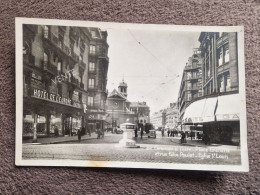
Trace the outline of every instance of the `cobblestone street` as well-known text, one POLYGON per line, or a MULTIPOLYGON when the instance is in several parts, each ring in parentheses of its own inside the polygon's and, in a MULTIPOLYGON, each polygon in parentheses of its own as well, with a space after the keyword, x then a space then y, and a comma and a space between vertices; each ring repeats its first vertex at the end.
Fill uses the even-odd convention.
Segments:
POLYGON ((139 136, 136 140, 140 148, 124 148, 118 147, 118 141, 122 138, 122 134, 107 134, 104 139, 95 139, 83 140, 79 143, 74 141, 61 144, 40 144, 36 145, 32 144, 23 144, 23 160, 33 159, 37 160, 42 159, 48 160, 53 159, 53 160, 60 159, 82 160, 105 161, 119 161, 142 162, 180 163, 199 164, 231 164, 235 165, 240 163, 240 150, 235 147, 228 148, 222 147, 207 147, 183 146, 171 141, 172 138, 158 136, 156 139, 148 138, 145 135, 142 140, 139 136))

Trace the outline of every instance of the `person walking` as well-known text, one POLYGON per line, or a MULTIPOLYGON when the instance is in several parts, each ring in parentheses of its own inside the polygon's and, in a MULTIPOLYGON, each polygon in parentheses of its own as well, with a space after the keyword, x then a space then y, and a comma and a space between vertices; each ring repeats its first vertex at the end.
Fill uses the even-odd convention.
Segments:
POLYGON ((141 133, 140 131, 141 135, 141 140, 143 136, 143 128, 141 128, 141 133))
POLYGON ((170 135, 170 130, 169 128, 167 132, 169 138, 170 135))
POLYGON ((183 132, 181 134, 181 143, 184 143, 185 141, 186 134, 183 132))
POLYGON ((59 135, 59 131, 57 126, 55 124, 54 134, 55 132, 55 137, 58 137, 59 135))
POLYGON ((139 137, 138 136, 137 131, 137 126, 135 129, 135 138, 139 137))
POLYGON ((83 129, 79 128, 77 133, 78 135, 78 140, 80 143, 81 139, 82 130, 83 129))

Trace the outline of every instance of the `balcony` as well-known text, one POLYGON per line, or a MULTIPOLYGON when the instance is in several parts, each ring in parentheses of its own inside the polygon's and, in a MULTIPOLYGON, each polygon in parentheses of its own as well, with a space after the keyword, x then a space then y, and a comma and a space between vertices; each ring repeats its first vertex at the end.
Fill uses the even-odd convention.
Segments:
POLYGON ((44 31, 43 36, 44 39, 47 40, 53 44, 57 46, 58 46, 58 41, 59 43, 58 37, 52 33, 48 31, 44 31))
POLYGON ((84 91, 84 84, 82 83, 80 83, 80 89, 81 87, 84 91))
POLYGON ((78 62, 79 60, 79 56, 77 56, 72 50, 71 54, 71 58, 72 57, 74 61, 78 62))
POLYGON ((198 90, 200 89, 196 86, 187 86, 184 88, 188 91, 191 91, 198 90))
POLYGON ((53 75, 56 76, 58 72, 57 69, 57 67, 48 61, 44 61, 42 62, 43 66, 43 69, 45 72, 53 75))
POLYGON ((31 30, 29 31, 31 31, 35 34, 37 34, 38 26, 39 25, 26 25, 27 28, 31 30))
POLYGON ((96 91, 96 90, 95 86, 91 85, 89 85, 88 90, 91 91, 96 91))
POLYGON ((79 66, 81 66, 84 70, 86 67, 86 63, 82 62, 84 61, 79 61, 79 66))
POLYGON ((229 40, 228 33, 223 33, 223 35, 222 36, 218 38, 216 42, 217 42, 217 48, 221 47, 222 46, 227 43, 228 43, 228 38, 229 40))
POLYGON ((71 77, 71 82, 74 86, 78 87, 79 86, 79 82, 78 79, 74 78, 76 77, 71 77))
POLYGON ((188 76, 186 74, 185 79, 186 80, 195 80, 199 78, 199 76, 198 75, 194 75, 188 76))
POLYGON ((198 69, 201 67, 197 65, 195 65, 191 66, 190 64, 189 66, 185 66, 184 70, 187 70, 198 69))
POLYGON ((59 26, 59 30, 63 32, 64 34, 66 30, 66 26, 59 26))
POLYGON ((35 62, 35 56, 34 56, 30 54, 26 55, 23 55, 23 62, 24 64, 34 66, 35 62))
POLYGON ((107 61, 109 61, 109 59, 106 53, 103 53, 99 54, 98 58, 103 59, 107 61))
MULTIPOLYGON (((51 44, 55 46, 64 54, 71 57, 74 61, 78 61, 78 59, 75 54, 76 53, 73 53, 69 47, 65 45, 62 41, 59 40, 57 36, 50 32, 48 32, 44 31, 43 36, 44 40, 48 41, 51 44)), ((52 47, 51 49, 53 49, 52 47)))

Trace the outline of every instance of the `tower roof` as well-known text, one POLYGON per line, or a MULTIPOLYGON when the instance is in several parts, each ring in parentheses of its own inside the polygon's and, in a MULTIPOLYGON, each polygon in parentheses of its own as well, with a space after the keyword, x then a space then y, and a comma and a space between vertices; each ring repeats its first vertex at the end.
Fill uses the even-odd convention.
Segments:
POLYGON ((127 83, 123 81, 125 80, 123 78, 122 82, 119 83, 119 87, 127 87, 127 83))

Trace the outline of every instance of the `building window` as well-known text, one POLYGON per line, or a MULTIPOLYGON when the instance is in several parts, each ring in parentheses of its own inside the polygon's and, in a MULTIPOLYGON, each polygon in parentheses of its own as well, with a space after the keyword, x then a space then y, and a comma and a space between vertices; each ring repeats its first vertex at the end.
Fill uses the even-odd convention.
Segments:
POLYGON ((95 54, 96 50, 96 49, 95 45, 90 45, 90 54, 95 54))
POLYGON ((224 53, 223 51, 224 55, 224 63, 228 63, 229 61, 229 49, 228 45, 225 45, 224 48, 224 53))
POLYGON ((60 61, 59 60, 57 67, 58 72, 61 73, 61 66, 62 66, 60 61))
POLYGON ((89 81, 89 88, 94 88, 95 84, 95 80, 90 78, 89 81))
POLYGON ((223 57, 222 48, 219 48, 217 52, 218 62, 218 66, 224 65, 223 64, 223 57))
POLYGON ((91 31, 91 36, 94 38, 96 38, 96 31, 91 31))
POLYGON ((226 78, 226 91, 231 91, 231 84, 230 75, 228 74, 226 78))
POLYGON ((88 96, 88 106, 93 106, 94 104, 94 97, 88 96))
POLYGON ((95 63, 93 62, 89 62, 89 71, 95 71, 95 63))
POLYGON ((49 36, 49 30, 48 26, 44 26, 44 38, 48 38, 49 36))
POLYGON ((48 56, 45 52, 43 58, 44 56, 44 62, 48 62, 48 56))
POLYGON ((218 78, 219 93, 220 92, 232 91, 231 90, 231 82, 229 73, 227 73, 220 75, 218 78))

